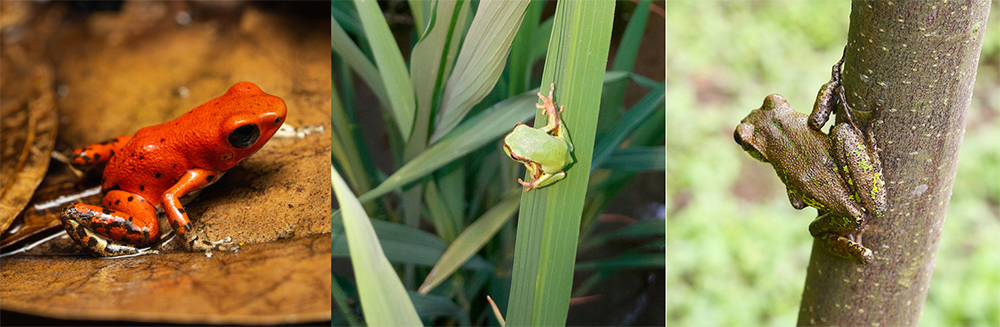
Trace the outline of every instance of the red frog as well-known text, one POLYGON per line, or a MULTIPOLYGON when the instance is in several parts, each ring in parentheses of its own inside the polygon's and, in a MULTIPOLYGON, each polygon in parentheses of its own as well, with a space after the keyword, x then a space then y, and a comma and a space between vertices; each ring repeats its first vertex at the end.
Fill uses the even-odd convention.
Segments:
POLYGON ((199 239, 183 206, 203 188, 213 184, 226 172, 259 150, 283 124, 286 114, 286 105, 282 99, 265 93, 252 82, 239 82, 231 87, 225 94, 195 108, 174 120, 158 125, 142 128, 136 134, 116 137, 109 141, 74 150, 73 166, 87 166, 107 162, 102 179, 103 207, 84 204, 72 204, 63 209, 60 218, 69 235, 96 256, 106 257, 147 253, 140 248, 147 247, 159 239, 158 209, 165 212, 173 230, 182 237, 191 250, 206 251, 217 249, 231 249, 229 239, 213 242, 199 239))

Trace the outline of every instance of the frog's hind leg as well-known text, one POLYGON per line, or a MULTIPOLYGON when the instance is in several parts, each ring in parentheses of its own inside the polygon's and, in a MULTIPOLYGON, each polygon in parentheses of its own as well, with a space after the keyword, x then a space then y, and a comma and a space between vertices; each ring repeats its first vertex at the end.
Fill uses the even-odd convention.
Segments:
POLYGON ((848 124, 839 124, 830 132, 833 139, 833 154, 842 165, 838 170, 842 178, 847 182, 851 192, 853 200, 867 210, 869 215, 879 218, 885 210, 885 186, 881 174, 880 161, 867 146, 860 131, 848 124))
POLYGON ((60 215, 60 219, 70 236, 89 251, 96 256, 105 257, 139 254, 149 252, 140 248, 150 245, 159 237, 159 229, 155 208, 143 199, 133 194, 118 190, 112 190, 104 199, 105 207, 83 204, 75 204, 67 206, 60 215))
POLYGON ((861 244, 861 235, 864 230, 864 219, 860 218, 855 219, 846 217, 840 217, 828 212, 821 212, 820 216, 810 224, 810 233, 831 252, 836 255, 853 261, 860 264, 868 264, 874 259, 872 251, 861 244))

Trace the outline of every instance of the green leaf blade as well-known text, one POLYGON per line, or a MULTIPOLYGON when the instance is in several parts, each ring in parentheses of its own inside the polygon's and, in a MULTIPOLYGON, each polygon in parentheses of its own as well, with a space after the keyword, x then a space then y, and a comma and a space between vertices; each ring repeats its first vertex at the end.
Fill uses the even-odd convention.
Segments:
POLYGON ((376 235, 363 208, 339 174, 331 167, 332 185, 338 201, 344 228, 351 254, 351 260, 366 321, 371 326, 418 326, 422 324, 407 293, 390 263, 386 258, 376 235))
POLYGON ((389 98, 390 106, 404 142, 409 140, 414 124, 416 104, 412 86, 405 63, 386 22, 384 17, 376 2, 371 0, 354 0, 366 34, 371 43, 372 52, 377 66, 389 98))
POLYGON ((482 1, 463 44, 451 76, 448 80, 441 111, 437 119, 437 128, 431 138, 431 142, 438 140, 459 124, 473 106, 484 98, 493 88, 502 72, 511 46, 528 4, 525 0, 515 1, 482 1))
MULTIPOLYGON (((556 86, 556 103, 565 107, 562 118, 573 138, 575 163, 566 170, 567 175, 565 179, 548 187, 530 191, 522 197, 510 298, 508 309, 508 324, 515 326, 545 326, 562 325, 566 323, 579 230, 593 153, 600 99, 610 43, 611 26, 615 3, 608 1, 561 1, 557 5, 543 78, 543 86, 554 81, 556 86)), ((536 119, 536 127, 544 124, 540 114, 536 119)))
POLYGON ((418 290, 421 294, 425 294, 445 280, 465 262, 483 247, 509 219, 515 212, 519 204, 519 193, 508 196, 498 204, 493 207, 462 232, 460 236, 450 245, 418 290))

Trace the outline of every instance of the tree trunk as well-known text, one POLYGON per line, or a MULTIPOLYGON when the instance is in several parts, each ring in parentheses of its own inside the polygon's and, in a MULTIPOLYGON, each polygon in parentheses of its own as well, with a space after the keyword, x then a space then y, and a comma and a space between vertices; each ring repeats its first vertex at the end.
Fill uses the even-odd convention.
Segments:
POLYGON ((886 101, 881 116, 876 118, 871 131, 878 140, 887 192, 887 212, 871 221, 862 241, 864 245, 874 251, 875 259, 870 265, 860 265, 833 256, 814 242, 797 325, 912 326, 918 325, 934 265, 935 255, 951 193, 969 106, 990 5, 986 0, 936 1, 853 1, 843 81, 848 94, 848 101, 857 116, 867 121, 866 111, 872 109, 877 98, 886 101))

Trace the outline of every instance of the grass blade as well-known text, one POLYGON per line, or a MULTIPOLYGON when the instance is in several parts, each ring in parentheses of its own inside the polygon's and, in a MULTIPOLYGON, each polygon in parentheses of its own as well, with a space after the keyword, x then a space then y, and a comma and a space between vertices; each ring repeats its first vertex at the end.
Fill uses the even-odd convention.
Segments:
MULTIPOLYGON (((634 66, 635 59, 641 44, 643 33, 648 19, 651 0, 642 0, 636 5, 625 31, 622 36, 614 58, 611 68, 613 70, 627 71, 631 72, 634 66)), ((621 115, 622 101, 624 97, 627 82, 624 81, 612 84, 607 87, 608 95, 602 103, 601 116, 599 122, 598 131, 603 132, 621 115)))
POLYGON ((655 87, 644 97, 620 120, 602 137, 601 142, 595 147, 595 151, 592 168, 600 167, 610 153, 614 151, 633 130, 656 110, 664 108, 665 90, 665 84, 662 83, 655 87))
POLYGON ((631 268, 640 268, 661 267, 665 267, 665 254, 661 253, 626 254, 615 258, 595 261, 582 262, 576 265, 576 269, 587 270, 609 270, 631 268))
MULTIPOLYGON (((507 321, 511 326, 552 326, 565 324, 569 305, 580 222, 589 176, 604 76, 607 63, 612 21, 615 3, 610 1, 561 1, 557 4, 543 77, 543 86, 553 81, 556 86, 556 103, 565 106, 562 118, 573 138, 576 163, 566 170, 567 178, 551 186, 523 194, 521 204, 507 321)), ((538 115, 535 125, 540 126, 547 120, 538 115)))
POLYGON ((382 104, 387 106, 391 104, 385 87, 382 82, 382 78, 375 66, 363 53, 359 47, 354 43, 337 21, 331 21, 331 42, 332 50, 340 56, 369 86, 382 104))
POLYGON ((363 208, 339 174, 331 166, 332 186, 337 198, 351 256, 351 260, 357 282, 361 303, 367 324, 371 326, 418 326, 422 324, 407 293, 391 265, 385 256, 377 237, 363 208))
POLYGON ((445 280, 465 262, 482 248, 510 218, 518 208, 520 194, 515 193, 507 196, 498 204, 489 210, 462 232, 460 236, 451 244, 434 267, 418 290, 420 294, 425 294, 445 280))
POLYGON ((376 1, 355 0, 355 5, 371 47, 374 58, 389 98, 390 107, 400 131, 404 144, 410 138, 414 123, 415 100, 409 75, 405 63, 386 22, 384 17, 376 1))
MULTIPOLYGON (((449 245, 437 236, 419 229, 409 227, 405 225, 378 220, 371 220, 370 222, 376 233, 379 242, 386 254, 386 258, 392 263, 404 263, 430 267, 436 264, 449 245)), ((342 225, 339 211, 334 213, 331 223, 332 229, 332 257, 350 257, 350 251, 342 225)), ((493 267, 481 257, 474 256, 462 265, 463 268, 480 271, 492 271, 493 267)))
POLYGON ((431 138, 432 143, 444 136, 459 124, 473 106, 478 103, 492 90, 501 74, 514 37, 521 22, 529 1, 521 0, 513 1, 503 0, 481 1, 464 42, 452 75, 448 81, 440 114, 437 119, 437 127, 431 138))
POLYGON ((615 169, 633 172, 663 170, 665 169, 665 147, 661 146, 657 147, 639 147, 634 146, 630 147, 618 149, 609 156, 602 164, 600 168, 611 169, 615 169))
POLYGON ((436 106, 435 99, 440 98, 438 94, 447 80, 456 55, 464 28, 469 5, 469 1, 446 1, 426 2, 416 1, 434 10, 430 16, 429 29, 421 38, 413 48, 410 65, 413 90, 416 96, 417 114, 413 136, 420 144, 408 145, 407 153, 414 155, 426 149, 431 113, 436 106))
POLYGON ((665 220, 644 220, 616 230, 602 233, 588 237, 586 241, 580 244, 579 248, 579 252, 584 252, 592 249, 613 239, 620 238, 633 238, 652 237, 656 236, 661 237, 665 236, 665 220))

